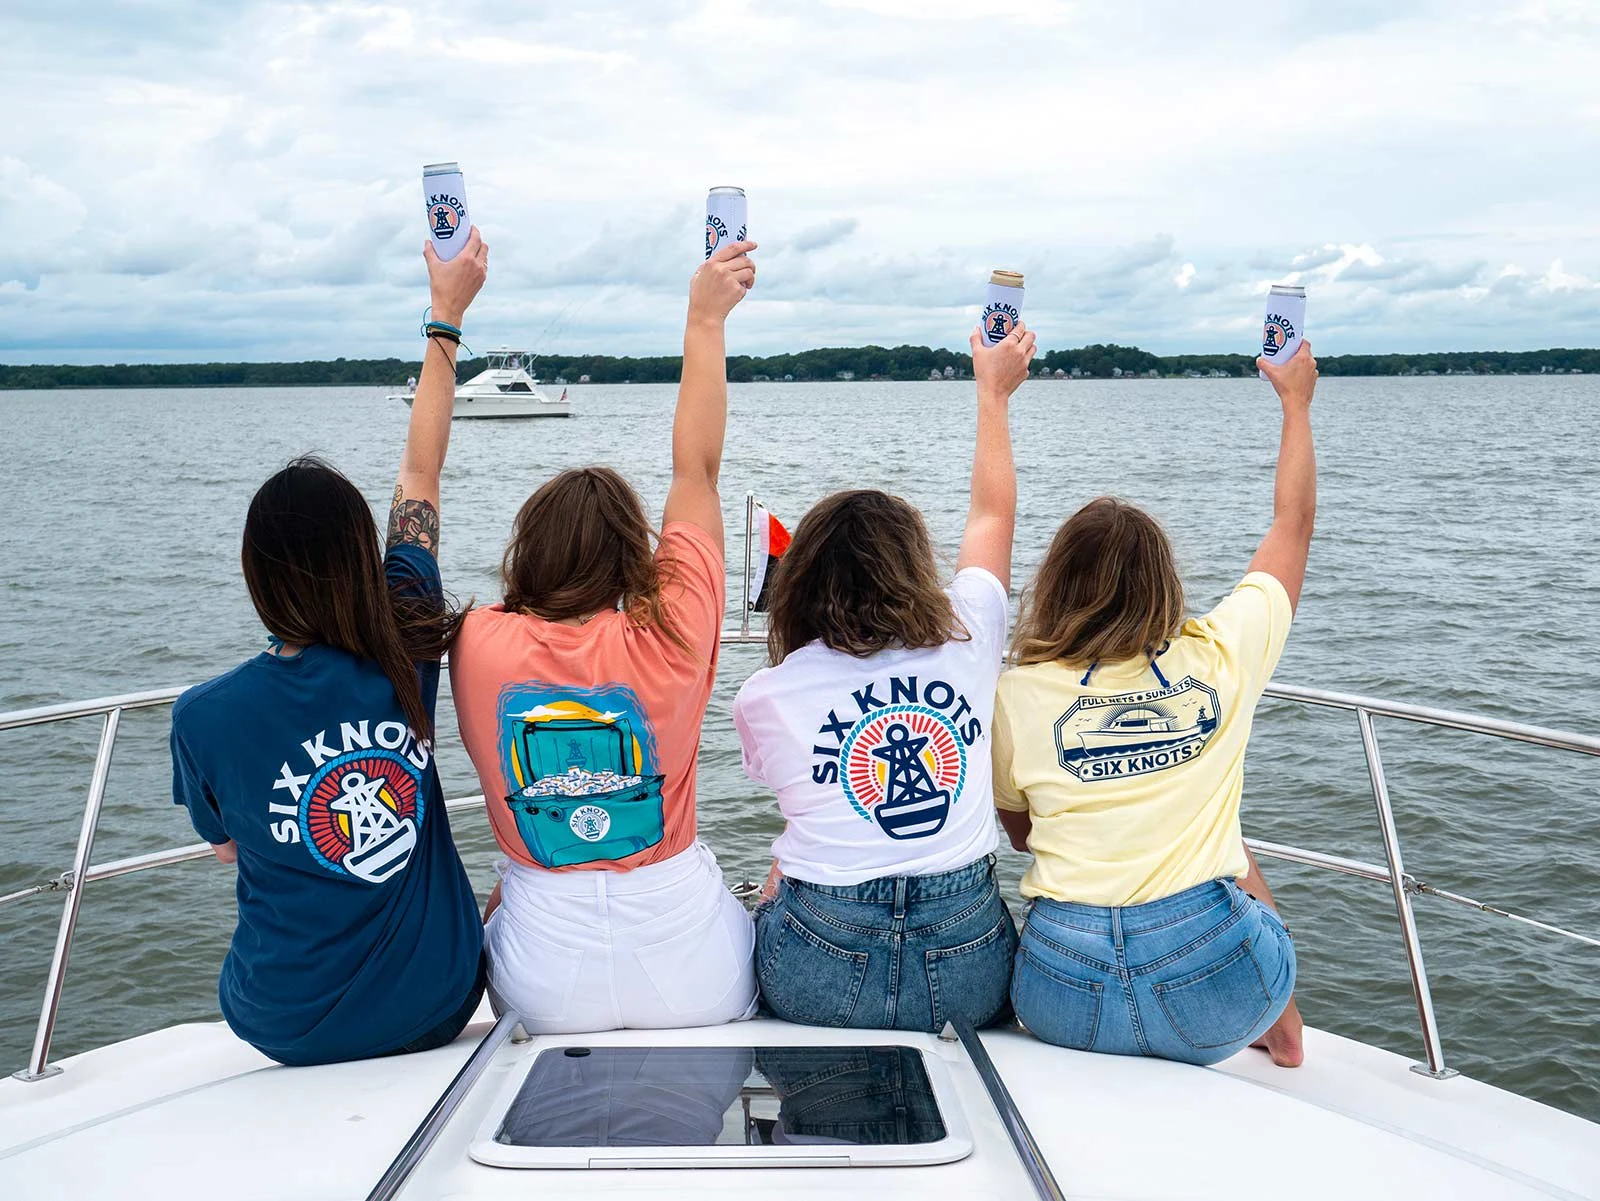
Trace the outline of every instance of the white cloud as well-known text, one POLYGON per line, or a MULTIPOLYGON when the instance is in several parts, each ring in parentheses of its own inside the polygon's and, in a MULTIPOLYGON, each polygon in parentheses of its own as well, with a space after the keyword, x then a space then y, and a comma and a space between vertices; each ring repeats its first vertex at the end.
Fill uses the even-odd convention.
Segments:
POLYGON ((697 206, 708 183, 743 183, 763 266, 757 295, 738 317, 733 349, 759 351, 876 340, 962 345, 985 276, 996 265, 1027 273, 1029 322, 1049 347, 1107 340, 1165 349, 1246 349, 1266 285, 1295 278, 1311 290, 1309 324, 1322 352, 1592 343, 1600 230, 1591 213, 1600 151, 1600 27, 1584 4, 1353 0, 1344 4, 1088 5, 1023 0, 980 6, 946 0, 683 0, 562 6, 459 0, 447 12, 422 1, 218 4, 163 0, 132 6, 83 0, 0 17, 12 64, 0 88, 14 114, 0 168, 0 214, 15 234, 0 250, 0 360, 407 354, 423 302, 419 165, 446 157, 464 163, 474 214, 495 248, 493 277, 471 320, 490 342, 541 340, 543 349, 671 353, 700 240, 697 206))

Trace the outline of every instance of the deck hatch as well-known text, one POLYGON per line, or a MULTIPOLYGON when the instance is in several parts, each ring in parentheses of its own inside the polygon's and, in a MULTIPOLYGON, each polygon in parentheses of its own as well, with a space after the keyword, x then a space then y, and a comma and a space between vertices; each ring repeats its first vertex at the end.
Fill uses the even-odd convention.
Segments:
POLYGON ((909 1045, 867 1046, 562 1046, 540 1050, 526 1069, 513 1074, 469 1149, 473 1159, 492 1166, 521 1168, 862 1166, 945 1163, 970 1155, 971 1137, 943 1064, 909 1045))

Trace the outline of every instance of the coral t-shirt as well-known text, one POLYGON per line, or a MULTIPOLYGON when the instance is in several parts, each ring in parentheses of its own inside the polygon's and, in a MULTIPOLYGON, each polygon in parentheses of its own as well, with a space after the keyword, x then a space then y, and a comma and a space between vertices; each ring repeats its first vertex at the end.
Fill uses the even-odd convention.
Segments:
POLYGON ((471 611, 449 655, 452 687, 462 738, 477 771, 498 845, 509 857, 527 867, 622 871, 662 861, 688 848, 696 839, 696 764, 702 723, 714 681, 726 585, 722 554, 708 533, 691 523, 667 524, 655 557, 661 568, 663 610, 688 649, 678 645, 662 627, 637 625, 623 612, 607 612, 580 626, 559 624, 497 605, 471 611))

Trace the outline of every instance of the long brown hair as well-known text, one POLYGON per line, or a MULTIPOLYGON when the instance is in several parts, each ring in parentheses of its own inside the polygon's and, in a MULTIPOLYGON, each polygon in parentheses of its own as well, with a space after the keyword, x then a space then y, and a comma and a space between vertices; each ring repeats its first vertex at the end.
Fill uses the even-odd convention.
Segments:
POLYGON ((415 663, 440 660, 464 617, 447 603, 391 590, 385 575, 383 551, 371 509, 355 485, 332 466, 314 457, 296 458, 260 487, 250 503, 244 530, 241 556, 244 578, 258 616, 271 634, 290 645, 326 644, 377 663, 390 682, 410 726, 420 739, 432 740, 432 720, 423 700, 415 663))
POLYGON ((667 615, 662 599, 663 586, 668 582, 654 554, 655 537, 638 494, 615 470, 594 466, 564 471, 535 490, 518 512, 501 567, 506 610, 530 613, 548 621, 585 617, 605 608, 620 607, 636 625, 660 627, 681 649, 690 649, 667 615))
POLYGON ((1077 666, 1120 661, 1155 653, 1181 627, 1184 608, 1183 586, 1169 540, 1159 523, 1142 509, 1115 498, 1101 497, 1084 506, 1059 528, 1024 598, 1013 644, 1013 660, 1022 665, 1060 660, 1077 666))
POLYGON ((930 648, 969 637, 939 583, 931 541, 920 513, 906 501, 876 489, 837 492, 814 505, 798 523, 792 542, 777 566, 768 607, 768 654, 775 665, 804 644, 818 640, 832 649, 861 658, 891 648, 930 648))

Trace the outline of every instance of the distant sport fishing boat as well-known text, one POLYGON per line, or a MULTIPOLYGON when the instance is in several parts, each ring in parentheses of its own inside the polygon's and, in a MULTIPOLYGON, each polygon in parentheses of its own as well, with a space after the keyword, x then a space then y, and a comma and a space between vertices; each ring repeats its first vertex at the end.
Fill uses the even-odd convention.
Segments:
MULTIPOLYGON (((487 369, 456 387, 453 418, 506 418, 565 417, 571 414, 571 404, 564 389, 559 399, 552 399, 538 387, 539 381, 530 374, 526 366, 532 359, 529 351, 499 348, 486 354, 487 369)), ((389 396, 390 400, 402 400, 409 406, 414 400, 415 390, 412 382, 405 392, 389 396)))
MULTIPOLYGON (((1448 1068, 1412 907, 1418 896, 1464 906, 1596 949, 1600 939, 1509 913, 1418 879, 1405 866, 1373 723, 1378 716, 1600 757, 1600 739, 1509 721, 1275 683, 1269 701, 1343 710, 1356 718, 1384 853, 1374 862, 1252 839, 1254 853, 1362 879, 1392 898, 1422 1039, 1422 1061, 1308 1026, 1306 1065, 1288 1072, 1251 1050, 1210 1068, 1085 1052, 1043 1043, 1014 1025, 980 1032, 954 1022, 937 1034, 802 1026, 767 1018, 712 1027, 528 1036, 513 1012, 496 1017, 488 1001, 454 1044, 424 1053, 306 1068, 278 1067, 215 1021, 184 1021, 51 1062, 50 1049, 84 888, 99 896, 119 877, 212 856, 205 843, 95 862, 92 852, 115 741, 124 711, 172 703, 178 687, 0 714, 0 731, 97 716, 103 727, 71 870, 0 898, 0 906, 49 893, 65 898, 28 1065, 0 1084, 0 1197, 202 1199, 453 1199, 828 1198, 838 1201, 957 1197, 1179 1201, 1425 1197, 1472 1201, 1600 1199, 1600 1126, 1448 1068)), ((525 819, 564 827, 595 788, 645 802, 652 780, 627 776, 629 734, 610 717, 580 718, 554 711, 529 711, 518 755, 527 778, 525 819)), ((1213 699, 1184 679, 1147 704, 1118 712, 1088 739, 1132 753, 1128 743, 1188 740, 1215 724, 1213 699)), ((764 511, 747 498, 742 620, 722 632, 724 644, 765 645, 753 622, 774 541, 764 511)), ((375 873, 385 870, 396 825, 375 809, 369 840, 375 873)), ((446 803, 454 811, 485 813, 481 796, 446 803)))

